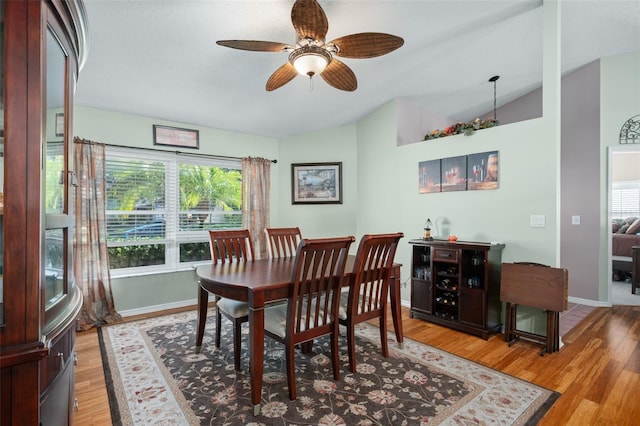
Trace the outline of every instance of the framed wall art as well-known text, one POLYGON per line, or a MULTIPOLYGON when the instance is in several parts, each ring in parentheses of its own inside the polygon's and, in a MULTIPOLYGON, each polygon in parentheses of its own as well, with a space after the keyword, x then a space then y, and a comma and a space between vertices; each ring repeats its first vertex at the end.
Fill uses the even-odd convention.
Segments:
POLYGON ((498 188, 499 176, 499 158, 498 151, 486 151, 488 152, 477 153, 460 156, 418 162, 419 193, 428 193, 473 190, 489 190, 498 188))
POLYGON ((153 125, 153 141, 154 145, 158 145, 188 148, 199 149, 199 130, 194 130, 174 127, 159 125, 153 125))
POLYGON ((292 204, 342 204, 342 162, 336 162, 334 163, 295 163, 291 165, 292 175, 292 204))
POLYGON ((463 191, 467 189, 467 156, 458 156, 454 157, 443 158, 441 161, 441 166, 442 192, 457 191, 463 191))
POLYGON ((439 159, 424 161, 418 163, 419 173, 419 193, 424 193, 441 192, 441 160, 439 159))
POLYGON ((490 151, 481 153, 473 154, 468 155, 468 190, 486 190, 498 188, 499 166, 499 161, 498 151, 490 151))

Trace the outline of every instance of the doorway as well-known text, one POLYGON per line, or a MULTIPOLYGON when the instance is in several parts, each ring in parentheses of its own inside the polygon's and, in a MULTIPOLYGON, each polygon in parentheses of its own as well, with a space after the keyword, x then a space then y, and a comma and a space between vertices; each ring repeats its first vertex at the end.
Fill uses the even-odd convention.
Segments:
POLYGON ((640 291, 635 295, 631 293, 631 258, 627 254, 629 245, 640 245, 640 234, 638 234, 636 243, 634 237, 624 232, 624 225, 632 218, 640 217, 640 145, 628 145, 610 146, 609 151, 608 209, 608 222, 612 228, 608 244, 608 263, 611 305, 640 305, 640 291))

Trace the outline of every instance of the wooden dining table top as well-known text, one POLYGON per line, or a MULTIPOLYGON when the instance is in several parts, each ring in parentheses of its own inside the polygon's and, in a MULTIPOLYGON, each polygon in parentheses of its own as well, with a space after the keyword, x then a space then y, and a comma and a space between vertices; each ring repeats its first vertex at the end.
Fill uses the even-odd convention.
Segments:
MULTIPOLYGON (((291 276, 295 258, 282 258, 280 259, 262 259, 244 262, 224 263, 199 265, 196 271, 199 278, 204 281, 215 283, 218 291, 226 286, 230 289, 237 288, 254 291, 276 290, 283 287, 288 288, 291 282, 291 276)), ((352 275, 352 271, 355 260, 355 255, 349 255, 346 262, 344 277, 348 278, 352 275)), ((393 268, 402 266, 395 263, 393 268)), ((223 297, 230 297, 223 294, 218 294, 223 297)), ((236 299, 246 301, 246 298, 236 299)))

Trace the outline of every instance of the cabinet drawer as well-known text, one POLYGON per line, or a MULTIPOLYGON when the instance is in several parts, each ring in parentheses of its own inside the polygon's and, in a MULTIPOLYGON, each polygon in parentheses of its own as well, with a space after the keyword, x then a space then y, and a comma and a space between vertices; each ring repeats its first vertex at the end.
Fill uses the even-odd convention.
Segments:
POLYGON ((75 339, 75 330, 71 327, 53 341, 50 351, 48 356, 42 359, 40 363, 40 392, 44 392, 51 383, 64 368, 68 363, 73 354, 75 339))
POLYGON ((437 248, 434 250, 433 259, 436 261, 442 261, 456 263, 458 262, 458 250, 454 249, 445 249, 437 248))

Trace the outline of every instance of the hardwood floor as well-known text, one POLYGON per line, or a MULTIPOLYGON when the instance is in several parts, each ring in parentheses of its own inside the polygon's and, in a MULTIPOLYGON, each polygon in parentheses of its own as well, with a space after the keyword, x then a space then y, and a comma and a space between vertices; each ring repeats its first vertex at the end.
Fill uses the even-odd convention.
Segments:
MULTIPOLYGON (((583 320, 563 337, 564 346, 556 353, 540 356, 540 345, 523 341, 517 342, 510 348, 500 335, 494 335, 487 341, 420 320, 409 318, 407 309, 403 309, 403 321, 405 337, 422 342, 553 390, 563 394, 539 424, 546 425, 637 425, 640 418, 640 343, 640 306, 616 306, 612 308, 596 308, 583 320)), ((111 425, 111 421, 96 329, 78 334, 76 344, 78 363, 76 367, 76 395, 80 408, 74 415, 75 426, 96 425, 111 425)))

